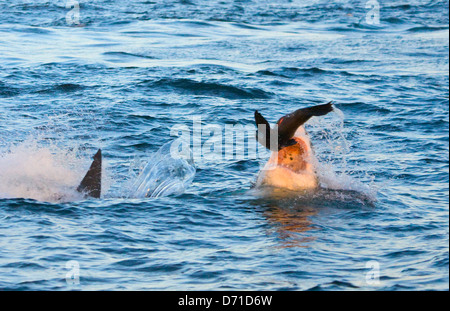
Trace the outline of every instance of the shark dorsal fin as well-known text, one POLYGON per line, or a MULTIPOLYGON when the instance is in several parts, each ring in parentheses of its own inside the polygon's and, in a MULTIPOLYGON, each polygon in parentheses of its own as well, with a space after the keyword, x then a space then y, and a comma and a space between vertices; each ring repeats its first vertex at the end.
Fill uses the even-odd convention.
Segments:
POLYGON ((82 181, 77 189, 78 192, 85 194, 86 197, 100 198, 101 194, 101 189, 102 167, 102 153, 100 148, 95 156, 93 161, 86 175, 82 181))

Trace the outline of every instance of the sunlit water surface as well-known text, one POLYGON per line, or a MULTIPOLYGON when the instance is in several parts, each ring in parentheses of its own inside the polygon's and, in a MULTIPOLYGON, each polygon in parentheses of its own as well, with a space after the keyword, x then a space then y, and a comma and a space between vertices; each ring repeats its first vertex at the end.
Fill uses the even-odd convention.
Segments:
POLYGON ((0 289, 15 290, 205 290, 448 290, 449 247, 449 194, 448 1, 381 1, 380 24, 368 24, 366 1, 343 0, 339 1, 231 1, 201 0, 179 1, 81 1, 79 25, 67 25, 65 1, 0 1, 0 289), (263 153, 258 159, 196 158, 194 172, 188 163, 171 162, 163 146, 177 139, 170 132, 177 125, 192 128, 196 116, 203 125, 253 125, 253 110, 260 110, 272 123, 289 111, 333 100, 338 109, 329 116, 313 120, 307 125, 319 160, 318 172, 323 189, 310 193, 287 193, 283 190, 253 189, 258 171, 270 155, 263 153), (98 147, 104 151, 103 198, 85 201, 75 190, 98 147), (71 284, 71 273, 79 265, 79 284, 71 284), (142 186, 154 185, 152 198, 146 198, 142 186))

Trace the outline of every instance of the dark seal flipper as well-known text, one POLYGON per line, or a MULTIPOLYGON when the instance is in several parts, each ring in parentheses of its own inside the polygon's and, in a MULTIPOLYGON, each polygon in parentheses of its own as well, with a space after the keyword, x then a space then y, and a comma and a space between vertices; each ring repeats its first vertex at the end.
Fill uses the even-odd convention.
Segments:
POLYGON ((312 116, 322 116, 327 114, 333 110, 332 102, 327 104, 300 109, 283 117, 277 122, 278 129, 278 135, 276 129, 271 129, 269 124, 263 116, 256 111, 255 114, 255 121, 259 130, 257 136, 258 142, 260 143, 268 149, 273 151, 277 151, 285 147, 290 146, 296 143, 292 138, 299 127, 308 121, 312 116), (278 142, 277 146, 272 142, 276 138, 272 136, 277 136, 278 142), (265 131, 261 131, 260 128, 266 127, 265 131))
POLYGON ((100 198, 101 194, 101 188, 102 166, 102 153, 100 148, 95 156, 93 161, 86 175, 77 189, 78 192, 85 194, 86 197, 100 198))
POLYGON ((257 130, 256 137, 258 142, 266 148, 273 151, 278 151, 277 140, 274 139, 276 139, 277 135, 273 129, 270 126, 269 122, 257 111, 255 111, 255 121, 257 126, 257 130))
POLYGON ((332 102, 327 103, 329 104, 315 106, 301 109, 298 110, 281 118, 277 123, 278 125, 278 137, 280 149, 281 148, 294 144, 291 141, 294 135, 298 128, 307 122, 311 117, 316 116, 323 116, 333 111, 333 107, 332 102))

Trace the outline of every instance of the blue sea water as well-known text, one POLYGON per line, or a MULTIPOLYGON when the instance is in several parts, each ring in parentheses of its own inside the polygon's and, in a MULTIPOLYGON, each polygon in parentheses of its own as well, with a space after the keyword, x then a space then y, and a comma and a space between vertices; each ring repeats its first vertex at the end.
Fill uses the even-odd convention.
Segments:
POLYGON ((50 0, 0 0, 0 290, 449 290, 449 1, 420 0, 398 1, 325 0, 229 0, 80 1, 78 21, 75 2, 50 0), (172 129, 184 125, 194 134, 193 123, 200 118, 202 126, 253 126, 253 113, 257 109, 273 123, 283 115, 297 109, 333 100, 338 109, 329 116, 314 119, 307 125, 320 163, 318 173, 323 188, 313 193, 265 193, 253 188, 257 174, 269 155, 263 153, 259 158, 195 157, 195 177, 173 191, 173 175, 151 199, 130 190, 134 182, 143 183, 141 171, 158 181, 173 164, 163 146, 178 139, 172 129), (73 193, 98 147, 104 151, 103 195, 101 199, 78 199, 73 193))

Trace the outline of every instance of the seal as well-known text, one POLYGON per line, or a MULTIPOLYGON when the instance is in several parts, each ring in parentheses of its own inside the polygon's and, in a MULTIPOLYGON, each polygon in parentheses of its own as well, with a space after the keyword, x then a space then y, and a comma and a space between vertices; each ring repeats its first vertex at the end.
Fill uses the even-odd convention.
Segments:
POLYGON ((266 119, 257 111, 255 111, 255 122, 258 128, 257 133, 257 141, 272 152, 271 157, 263 169, 259 173, 257 181, 257 186, 264 186, 264 185, 296 191, 298 190, 313 189, 317 188, 319 184, 314 165, 316 160, 310 139, 303 125, 312 117, 324 116, 334 110, 332 102, 327 104, 300 109, 279 119, 276 126, 272 129, 266 119))

